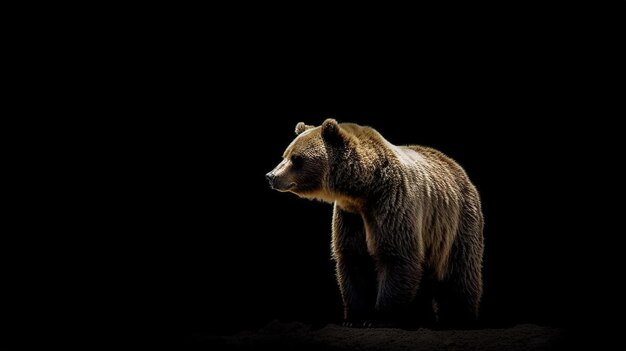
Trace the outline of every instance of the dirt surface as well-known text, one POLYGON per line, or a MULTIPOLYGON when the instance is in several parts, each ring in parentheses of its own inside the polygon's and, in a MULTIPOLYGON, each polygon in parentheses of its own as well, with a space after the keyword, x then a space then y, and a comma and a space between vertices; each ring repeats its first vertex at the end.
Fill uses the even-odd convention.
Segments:
POLYGON ((308 325, 300 323, 283 323, 274 321, 255 332, 243 332, 228 336, 196 335, 185 339, 185 344, 195 349, 216 350, 339 350, 461 350, 551 350, 564 348, 563 330, 556 328, 525 324, 505 329, 454 330, 439 330, 421 329, 413 331, 388 328, 356 329, 330 324, 319 329, 313 329, 308 325))

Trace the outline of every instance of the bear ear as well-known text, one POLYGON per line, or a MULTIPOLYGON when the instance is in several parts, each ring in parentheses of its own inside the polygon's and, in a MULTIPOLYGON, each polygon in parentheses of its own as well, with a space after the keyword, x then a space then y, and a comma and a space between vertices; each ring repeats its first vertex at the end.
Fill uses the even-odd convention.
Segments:
POLYGON ((324 121, 321 127, 323 139, 330 144, 337 146, 343 145, 346 137, 345 133, 339 125, 337 121, 329 118, 324 121))
POLYGON ((298 122, 295 128, 295 134, 298 135, 309 129, 313 128, 313 126, 309 125, 307 125, 303 122, 298 122))

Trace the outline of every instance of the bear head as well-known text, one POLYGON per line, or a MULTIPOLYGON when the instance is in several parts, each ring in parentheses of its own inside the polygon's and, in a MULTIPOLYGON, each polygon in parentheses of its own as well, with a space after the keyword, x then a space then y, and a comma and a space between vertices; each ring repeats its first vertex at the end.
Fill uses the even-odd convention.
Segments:
POLYGON ((341 155, 346 155, 349 149, 354 147, 356 139, 333 119, 326 119, 321 126, 314 127, 301 122, 297 124, 295 129, 296 137, 287 148, 282 156, 283 160, 270 172, 265 175, 272 188, 282 192, 291 192, 304 198, 315 198, 332 201, 331 172, 337 168, 337 164, 342 159, 341 155))

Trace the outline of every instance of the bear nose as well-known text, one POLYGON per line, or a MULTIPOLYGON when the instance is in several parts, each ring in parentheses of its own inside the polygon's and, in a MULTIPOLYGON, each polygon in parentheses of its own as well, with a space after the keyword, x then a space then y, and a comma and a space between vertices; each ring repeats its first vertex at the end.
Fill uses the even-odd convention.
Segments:
POLYGON ((270 172, 265 175, 265 176, 267 180, 271 183, 272 183, 272 182, 275 177, 275 175, 271 172, 270 172))

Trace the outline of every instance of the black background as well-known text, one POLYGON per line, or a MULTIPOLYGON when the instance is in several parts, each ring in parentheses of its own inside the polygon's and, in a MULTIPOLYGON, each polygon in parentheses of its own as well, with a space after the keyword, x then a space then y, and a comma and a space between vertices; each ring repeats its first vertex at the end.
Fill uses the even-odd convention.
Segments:
POLYGON ((116 104, 101 107, 107 114, 130 116, 104 122, 107 135, 104 153, 114 167, 101 170, 108 180, 102 185, 115 204, 103 212, 119 235, 114 243, 132 264, 125 267, 121 286, 112 293, 136 306, 125 314, 130 325, 146 318, 164 328, 167 335, 232 332, 258 327, 274 319, 320 324, 340 321, 342 308, 330 254, 331 206, 270 190, 264 175, 280 161, 283 150, 293 138, 296 122, 318 125, 327 117, 372 126, 394 144, 421 144, 441 150, 463 166, 481 194, 485 219, 484 295, 480 322, 485 326, 507 326, 524 322, 568 327, 584 321, 591 304, 585 294, 595 288, 579 284, 590 268, 579 248, 585 245, 586 206, 579 204, 590 188, 580 186, 591 150, 586 143, 593 129, 589 120, 570 117, 588 112, 589 102, 579 91, 582 73, 574 71, 568 55, 560 54, 562 41, 553 40, 559 32, 527 38, 514 29, 503 34, 498 27, 472 33, 457 31, 433 36, 436 27, 412 37, 361 39, 324 33, 334 41, 321 42, 308 35, 288 36, 283 27, 264 31, 228 32, 235 36, 198 35, 193 25, 172 36, 166 31, 149 45, 138 39, 127 50, 140 52, 103 69, 117 79, 120 64, 125 78, 108 95, 116 104))

